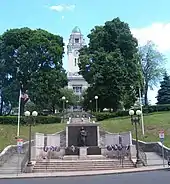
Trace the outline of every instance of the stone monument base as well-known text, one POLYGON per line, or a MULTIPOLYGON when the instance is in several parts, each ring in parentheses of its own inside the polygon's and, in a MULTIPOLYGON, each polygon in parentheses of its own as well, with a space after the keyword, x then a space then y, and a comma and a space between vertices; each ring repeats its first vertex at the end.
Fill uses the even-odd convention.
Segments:
POLYGON ((88 147, 80 147, 79 150, 79 154, 80 158, 86 158, 87 156, 87 151, 88 147))

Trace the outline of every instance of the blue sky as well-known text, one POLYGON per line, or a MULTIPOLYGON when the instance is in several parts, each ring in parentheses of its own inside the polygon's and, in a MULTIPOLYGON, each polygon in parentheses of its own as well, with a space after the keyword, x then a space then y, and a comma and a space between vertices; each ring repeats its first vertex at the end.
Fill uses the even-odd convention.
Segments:
MULTIPOLYGON (((95 25, 102 25, 105 21, 110 20, 116 17, 119 17, 130 25, 132 32, 137 38, 140 44, 144 44, 148 40, 152 40, 158 45, 158 49, 170 59, 170 12, 169 14, 170 1, 168 0, 154 1, 156 0, 127 0, 129 1, 121 0, 74 0, 0 0, 0 35, 6 30, 12 28, 24 27, 37 28, 41 28, 53 33, 62 35, 65 41, 67 41, 72 30, 75 26, 79 26, 83 34, 86 36, 95 25)), ((158 91, 156 87, 155 90, 150 92, 149 96, 152 101, 154 101, 154 97, 158 91)), ((65 57, 64 62, 64 67, 67 68, 67 61, 65 57)), ((169 71, 170 65, 169 60, 166 65, 166 66, 169 71)))

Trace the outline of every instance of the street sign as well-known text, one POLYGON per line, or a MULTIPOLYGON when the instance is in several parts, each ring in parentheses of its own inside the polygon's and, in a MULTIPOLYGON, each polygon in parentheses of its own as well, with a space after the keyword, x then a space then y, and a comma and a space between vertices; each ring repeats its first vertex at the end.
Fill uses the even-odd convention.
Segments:
POLYGON ((165 161, 164 154, 164 148, 163 144, 165 136, 164 134, 164 130, 160 130, 162 131, 159 131, 159 135, 160 141, 162 144, 162 152, 163 162, 163 166, 165 166, 165 164, 164 159, 165 161))
POLYGON ((159 137, 160 139, 164 139, 165 135, 164 137, 164 130, 160 130, 162 131, 159 131, 159 137))
POLYGON ((161 143, 165 142, 164 141, 165 135, 164 134, 164 130, 160 130, 162 131, 159 131, 159 138, 161 143))
POLYGON ((23 139, 17 139, 17 146, 19 147, 23 147, 23 139))
POLYGON ((21 153, 22 151, 23 143, 23 139, 17 139, 17 149, 18 153, 21 153))

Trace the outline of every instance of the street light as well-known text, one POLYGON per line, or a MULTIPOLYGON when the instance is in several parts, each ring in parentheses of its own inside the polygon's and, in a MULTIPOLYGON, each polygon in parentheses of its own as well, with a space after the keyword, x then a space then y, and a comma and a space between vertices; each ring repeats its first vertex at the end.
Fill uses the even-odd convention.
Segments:
POLYGON ((67 115, 68 103, 70 101, 66 100, 66 113, 67 115))
POLYGON ((138 135, 137 124, 140 124, 140 117, 142 113, 139 109, 138 111, 137 109, 136 114, 138 116, 134 117, 135 112, 133 111, 135 110, 131 110, 130 109, 129 114, 131 117, 132 126, 134 123, 135 125, 136 139, 136 160, 137 158, 136 162, 136 166, 139 164, 141 164, 141 161, 139 155, 139 148, 138 135))
POLYGON ((90 102, 90 109, 92 115, 92 100, 88 101, 90 102))
MULTIPOLYGON (((27 166, 32 166, 31 157, 31 141, 32 127, 32 121, 35 123, 35 116, 36 118, 38 114, 37 111, 33 111, 32 114, 33 119, 34 120, 29 121, 29 149, 28 162, 27 166)), ((25 111, 24 114, 26 117, 30 117, 31 113, 29 111, 25 111)))
POLYGON ((98 110, 98 96, 95 96, 96 104, 96 113, 98 110))
POLYGON ((63 124, 64 122, 64 116, 65 104, 66 97, 64 96, 62 97, 63 105, 63 124))

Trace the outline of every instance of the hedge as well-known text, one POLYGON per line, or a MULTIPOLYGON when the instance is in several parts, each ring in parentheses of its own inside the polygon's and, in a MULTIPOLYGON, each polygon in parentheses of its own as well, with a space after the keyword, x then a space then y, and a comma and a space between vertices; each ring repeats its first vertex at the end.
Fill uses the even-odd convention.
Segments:
MULTIPOLYGON (((127 116, 129 115, 129 110, 127 110, 125 111, 109 112, 103 112, 93 113, 93 114, 96 118, 97 121, 101 121, 107 119, 118 117, 127 116)), ((143 108, 143 113, 150 113, 155 112, 166 111, 170 111, 170 104, 166 104, 162 105, 155 105, 144 107, 143 108)))
POLYGON ((164 104, 160 105, 156 105, 148 106, 143 108, 143 112, 146 113, 156 112, 165 111, 170 111, 170 104, 164 104))
POLYGON ((100 112, 92 114, 95 116, 95 117, 97 121, 101 121, 107 119, 118 117, 127 116, 129 112, 130 111, 119 111, 115 112, 100 112))
MULTIPOLYGON (((57 116, 37 116, 35 120, 36 122, 36 124, 48 124, 59 123, 61 122, 61 118, 57 116)), ((18 120, 18 117, 16 116, 0 116, 0 124, 11 124, 16 125, 18 120)), ((22 116, 20 120, 20 123, 23 124, 28 124, 26 123, 30 120, 28 119, 24 116, 22 116)))

